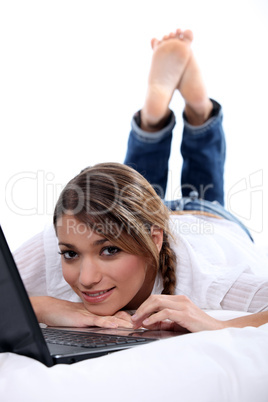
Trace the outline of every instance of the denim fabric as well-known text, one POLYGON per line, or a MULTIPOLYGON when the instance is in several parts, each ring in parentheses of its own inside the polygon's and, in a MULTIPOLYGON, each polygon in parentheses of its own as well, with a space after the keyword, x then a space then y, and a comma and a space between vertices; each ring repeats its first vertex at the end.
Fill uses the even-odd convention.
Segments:
MULTIPOLYGON (((189 124, 184 117, 184 125, 181 148, 183 159, 181 178, 182 195, 186 197, 193 191, 198 191, 200 198, 210 201, 217 201, 223 205, 224 201, 223 179, 225 156, 225 142, 224 133, 222 127, 222 115, 221 106, 215 101, 213 101, 213 116, 206 123, 201 126, 196 127, 189 124)), ((171 115, 165 127, 161 131, 152 134, 144 131, 139 127, 140 123, 139 112, 135 115, 132 121, 132 129, 129 136, 127 152, 124 163, 133 167, 147 179, 153 186, 161 197, 164 198, 166 190, 168 170, 168 163, 170 155, 172 136, 172 131, 175 125, 175 117, 172 111, 171 115)))
MULTIPOLYGON (((163 201, 172 210, 202 210, 235 222, 243 228, 252 240, 250 233, 240 221, 223 208, 224 202, 224 168, 226 147, 224 132, 222 126, 222 108, 216 101, 212 100, 213 104, 212 116, 201 126, 193 126, 188 123, 185 116, 181 148, 183 162, 181 175, 182 199, 171 201, 163 201)), ((164 128, 156 133, 150 133, 143 131, 140 127, 140 112, 134 115, 131 125, 131 130, 128 141, 128 147, 124 163, 131 166, 144 176, 153 186, 162 199, 164 199, 167 183, 168 167, 172 138, 172 131, 176 123, 174 113, 172 112, 164 128)))
POLYGON ((161 131, 152 134, 144 131, 139 127, 140 123, 140 117, 139 112, 134 115, 131 125, 132 127, 129 137, 127 151, 124 163, 132 167, 145 177, 153 186, 161 198, 164 198, 166 190, 168 174, 168 165, 170 153, 172 137, 172 131, 176 123, 174 115, 172 111, 166 126, 161 131))
POLYGON ((222 111, 220 105, 213 101, 214 109, 218 106, 218 113, 201 126, 195 127, 184 121, 184 127, 181 148, 181 152, 183 159, 181 178, 182 194, 185 198, 193 191, 197 191, 200 198, 209 201, 216 201, 224 206, 224 171, 225 155, 226 149, 224 132, 222 126, 222 111))

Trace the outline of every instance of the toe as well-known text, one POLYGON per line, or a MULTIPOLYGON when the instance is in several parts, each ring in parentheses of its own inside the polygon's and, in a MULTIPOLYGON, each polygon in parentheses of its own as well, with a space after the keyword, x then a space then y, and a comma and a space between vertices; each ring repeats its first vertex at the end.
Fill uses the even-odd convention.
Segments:
POLYGON ((176 37, 180 38, 182 33, 182 30, 181 29, 177 29, 176 32, 176 37))
POLYGON ((187 41, 192 42, 193 38, 193 34, 192 31, 187 29, 187 31, 186 29, 183 33, 183 39, 187 41))
POLYGON ((151 46, 153 50, 160 42, 158 39, 154 38, 151 40, 151 46))

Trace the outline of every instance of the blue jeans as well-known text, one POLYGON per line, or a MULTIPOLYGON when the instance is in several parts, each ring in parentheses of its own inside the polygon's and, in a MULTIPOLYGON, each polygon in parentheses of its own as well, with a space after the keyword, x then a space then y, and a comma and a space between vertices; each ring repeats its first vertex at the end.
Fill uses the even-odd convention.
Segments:
MULTIPOLYGON (((201 126, 193 126, 189 124, 184 116, 184 124, 181 147, 181 152, 183 159, 181 178, 182 199, 163 202, 172 210, 202 210, 238 223, 246 232, 252 238, 246 227, 235 217, 223 208, 224 204, 224 185, 225 139, 222 123, 222 109, 219 103, 213 100, 213 109, 211 117, 201 126)), ((140 114, 136 113, 132 121, 132 128, 129 136, 128 147, 124 163, 134 168, 146 178, 153 186, 161 198, 164 199, 168 175, 168 165, 170 154, 172 138, 172 131, 176 123, 174 114, 172 111, 165 127, 159 131, 152 134, 140 129, 140 114)))

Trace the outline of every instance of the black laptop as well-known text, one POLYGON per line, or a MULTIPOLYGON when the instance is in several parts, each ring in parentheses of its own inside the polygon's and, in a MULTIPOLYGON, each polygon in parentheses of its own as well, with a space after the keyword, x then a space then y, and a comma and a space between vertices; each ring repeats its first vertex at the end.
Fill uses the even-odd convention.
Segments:
MULTIPOLYGON (((135 331, 123 330, 109 330, 93 327, 86 329, 70 328, 72 329, 48 327, 46 328, 41 328, 37 320, 14 260, 5 238, 1 226, 0 229, 0 352, 11 352, 30 357, 39 361, 49 367, 59 363, 69 364, 86 359, 99 356, 154 341, 164 336, 160 331, 149 331, 139 330, 135 331)), ((170 336, 165 332, 164 337, 170 336)))

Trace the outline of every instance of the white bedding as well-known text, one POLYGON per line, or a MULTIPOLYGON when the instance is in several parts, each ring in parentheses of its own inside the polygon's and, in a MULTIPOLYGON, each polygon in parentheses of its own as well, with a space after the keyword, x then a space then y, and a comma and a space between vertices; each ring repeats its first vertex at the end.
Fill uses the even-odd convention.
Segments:
MULTIPOLYGON (((241 329, 234 328, 215 331, 209 331, 184 335, 174 338, 166 339, 120 352, 70 365, 59 365, 49 368, 32 359, 9 353, 0 354, 0 402, 24 402, 62 401, 66 402, 79 400, 88 401, 168 401, 177 400, 183 402, 191 401, 206 402, 251 402, 268 402, 268 323, 258 328, 249 327, 241 329)), ((218 318, 223 317, 223 312, 218 312, 218 318)))

